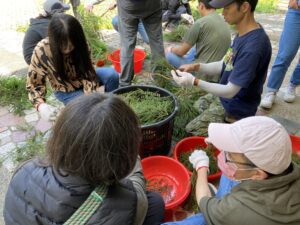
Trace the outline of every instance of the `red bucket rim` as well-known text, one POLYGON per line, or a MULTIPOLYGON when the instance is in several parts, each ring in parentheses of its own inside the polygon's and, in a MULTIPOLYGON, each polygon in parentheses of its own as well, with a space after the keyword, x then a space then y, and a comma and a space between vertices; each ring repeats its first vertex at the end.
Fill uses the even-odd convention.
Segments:
MULTIPOLYGON (((120 60, 118 60, 118 61, 113 58, 113 55, 118 54, 120 55, 120 49, 120 48, 113 51, 109 54, 108 55, 107 57, 109 61, 110 60, 113 63, 120 63, 120 60)), ((146 57, 146 53, 143 49, 137 48, 136 49, 135 47, 134 52, 137 52, 142 53, 142 58, 135 61, 133 62, 136 63, 137 63, 144 60, 146 57)))

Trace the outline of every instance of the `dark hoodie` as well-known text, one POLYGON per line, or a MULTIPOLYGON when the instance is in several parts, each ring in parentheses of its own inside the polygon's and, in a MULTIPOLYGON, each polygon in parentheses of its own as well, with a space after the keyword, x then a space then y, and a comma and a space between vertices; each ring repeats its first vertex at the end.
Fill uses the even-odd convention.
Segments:
POLYGON ((33 18, 31 19, 30 20, 30 24, 28 29, 26 32, 23 42, 22 46, 23 48, 23 53, 24 59, 29 66, 33 52, 33 51, 38 42, 47 37, 48 30, 48 26, 50 21, 50 18, 33 18))
POLYGON ((286 224, 291 225, 300 225, 300 167, 292 163, 289 174, 273 177, 265 180, 255 181, 253 180, 245 181, 233 188, 230 194, 228 194, 221 199, 204 197, 200 200, 200 208, 205 217, 206 223, 208 225, 282 225, 286 224))

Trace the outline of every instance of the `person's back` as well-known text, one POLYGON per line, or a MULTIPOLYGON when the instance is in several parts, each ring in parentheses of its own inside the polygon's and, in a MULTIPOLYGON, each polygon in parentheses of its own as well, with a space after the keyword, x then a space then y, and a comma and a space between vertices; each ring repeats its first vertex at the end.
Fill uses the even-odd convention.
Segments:
MULTIPOLYGON (((50 166, 44 166, 37 160, 33 160, 28 162, 19 169, 14 176, 10 184, 6 198, 4 213, 5 221, 7 225, 36 225, 41 224, 48 225, 58 225, 68 220, 72 215, 84 202, 95 188, 92 184, 78 176, 74 176, 64 172, 64 175, 61 175, 50 166), (20 210, 26 208, 27 210, 20 210)), ((137 208, 137 195, 132 183, 128 178, 119 184, 113 185, 109 188, 108 195, 104 200, 102 205, 90 219, 87 224, 115 224, 134 224, 136 208, 137 208), (122 204, 126 198, 126 205, 122 204)), ((139 206, 145 209, 145 204, 139 206)))
POLYGON ((65 223, 76 214, 94 212, 85 217, 85 224, 113 225, 118 224, 146 225, 159 224, 163 220, 164 206, 162 197, 158 194, 145 191, 145 181, 138 152, 141 134, 137 117, 130 107, 117 96, 93 93, 76 98, 66 106, 56 121, 46 147, 46 156, 41 159, 33 159, 27 162, 17 169, 9 185, 5 200, 4 213, 4 218, 7 225, 56 225, 65 223), (89 200, 96 195, 96 200, 89 200), (84 209, 80 209, 82 205, 84 209))
POLYGON ((195 29, 193 29, 184 37, 184 41, 188 43, 196 38, 196 60, 205 63, 213 62, 221 60, 227 51, 230 45, 231 41, 231 36, 228 24, 224 20, 217 12, 213 12, 199 19, 195 23, 195 29))
POLYGON ((29 27, 26 32, 23 41, 22 45, 23 51, 23 55, 25 62, 29 65, 31 61, 32 54, 35 47, 40 41, 48 36, 48 27, 51 17, 56 13, 62 12, 69 9, 69 5, 65 4, 64 4, 58 0, 46 0, 43 5, 43 11, 38 17, 30 19, 30 22, 29 27))
POLYGON ((30 19, 30 24, 28 30, 26 31, 22 46, 23 48, 23 53, 24 59, 29 66, 33 52, 33 51, 36 46, 38 42, 47 37, 48 29, 50 18, 46 17, 45 18, 41 17, 37 17, 39 18, 34 18, 30 19))

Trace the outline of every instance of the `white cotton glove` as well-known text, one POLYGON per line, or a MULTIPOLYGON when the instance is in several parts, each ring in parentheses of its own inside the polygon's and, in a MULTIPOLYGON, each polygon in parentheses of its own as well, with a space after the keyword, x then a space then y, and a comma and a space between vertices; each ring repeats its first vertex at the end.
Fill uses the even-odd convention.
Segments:
POLYGON ((84 7, 86 11, 91 12, 92 12, 93 8, 93 4, 89 3, 84 6, 84 7))
POLYGON ((181 18, 185 20, 190 24, 194 24, 194 19, 192 15, 186 14, 181 14, 181 18))
POLYGON ((195 78, 191 73, 185 72, 181 72, 180 70, 176 70, 176 73, 173 69, 171 72, 171 73, 175 82, 179 85, 181 86, 190 87, 194 85, 194 82, 195 78))
POLYGON ((205 151, 201 150, 195 150, 189 157, 189 161, 192 163, 193 167, 196 171, 202 167, 207 167, 209 170, 209 159, 205 151))
POLYGON ((48 104, 44 103, 43 103, 39 105, 38 110, 40 114, 41 118, 47 121, 51 121, 49 122, 55 121, 58 110, 54 107, 48 104))

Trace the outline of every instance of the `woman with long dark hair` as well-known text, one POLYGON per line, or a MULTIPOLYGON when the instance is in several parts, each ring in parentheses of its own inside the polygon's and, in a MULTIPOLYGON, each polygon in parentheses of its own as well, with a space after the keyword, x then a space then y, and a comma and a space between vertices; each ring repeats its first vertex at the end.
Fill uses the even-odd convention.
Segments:
POLYGON ((39 16, 35 18, 31 18, 29 26, 25 34, 22 45, 24 59, 27 64, 30 65, 31 59, 33 52, 33 51, 36 46, 40 41, 48 36, 48 26, 50 21, 52 17, 55 13, 62 13, 70 8, 71 7, 67 4, 63 4, 61 1, 57 0, 45 0, 44 4, 43 5, 43 12, 39 14, 39 16))
POLYGON ((75 224, 66 222, 72 215, 81 215, 80 219, 87 218, 79 224, 116 225, 157 225, 162 222, 164 211, 164 203, 162 197, 157 193, 145 191, 145 181, 138 153, 141 136, 138 120, 133 110, 117 96, 94 93, 89 95, 79 97, 70 103, 63 109, 54 126, 52 134, 46 146, 46 159, 33 159, 23 164, 15 173, 9 186, 6 196, 4 213, 5 223, 9 225, 48 225, 75 224), (78 209, 84 202, 89 210, 83 211, 78 209), (89 201, 91 195, 96 196, 97 200, 89 201))
POLYGON ((76 18, 68 14, 57 13, 52 18, 49 24, 48 33, 48 37, 39 42, 34 50, 29 69, 27 79, 27 89, 29 93, 29 99, 44 119, 51 120, 54 111, 52 107, 46 103, 46 81, 48 80, 54 92, 55 97, 66 105, 71 100, 84 93, 96 92, 100 90, 100 86, 104 84, 106 93, 118 88, 119 82, 119 74, 112 68, 100 68, 94 69, 90 55, 89 49, 82 27, 76 18))

